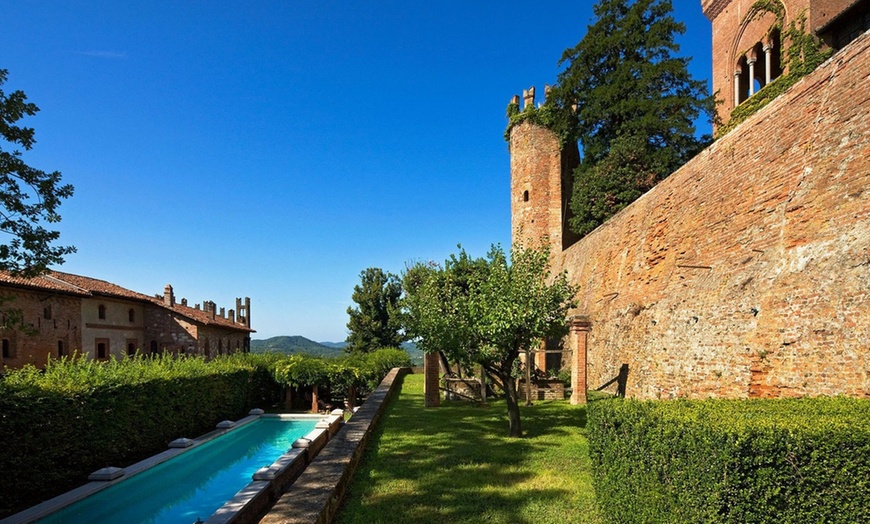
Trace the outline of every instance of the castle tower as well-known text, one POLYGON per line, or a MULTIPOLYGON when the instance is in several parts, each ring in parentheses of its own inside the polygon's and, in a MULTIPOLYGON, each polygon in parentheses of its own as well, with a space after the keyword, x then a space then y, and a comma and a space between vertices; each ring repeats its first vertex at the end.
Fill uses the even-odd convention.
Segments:
MULTIPOLYGON (((514 243, 520 240, 529 245, 538 245, 543 237, 548 237, 551 248, 551 255, 555 255, 576 241, 578 236, 569 232, 567 222, 570 217, 569 203, 573 185, 573 171, 579 164, 579 154, 576 142, 561 148, 558 137, 549 129, 526 120, 516 125, 511 129, 509 141, 510 146, 512 239, 514 243), (516 238, 519 233, 523 238, 516 238)), ((534 108, 535 98, 535 88, 524 91, 524 110, 534 108)), ((511 103, 519 105, 519 97, 515 95, 511 103)))
POLYGON ((788 72, 788 29, 793 22, 805 21, 804 31, 818 37, 827 47, 838 50, 868 29, 870 22, 870 0, 771 0, 765 3, 754 0, 701 0, 703 12, 712 23, 713 75, 713 90, 722 102, 718 108, 720 118, 723 124, 727 123, 734 108, 743 103, 765 86, 788 72))

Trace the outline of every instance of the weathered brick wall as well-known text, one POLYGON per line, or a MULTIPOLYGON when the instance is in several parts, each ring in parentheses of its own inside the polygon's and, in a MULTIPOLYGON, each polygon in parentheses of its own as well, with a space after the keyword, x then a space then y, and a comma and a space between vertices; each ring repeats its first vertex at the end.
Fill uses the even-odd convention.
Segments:
POLYGON ((63 355, 71 355, 75 352, 81 352, 82 345, 81 334, 81 298, 73 296, 27 291, 18 291, 11 288, 4 288, 1 295, 8 300, 1 305, 3 310, 14 309, 22 311, 24 321, 34 332, 32 336, 15 329, 0 330, 0 339, 7 339, 9 346, 9 358, 4 358, 0 353, 0 370, 4 367, 19 368, 29 363, 40 368, 44 367, 49 357, 58 357, 59 342, 63 344, 63 355), (47 316, 52 318, 46 319, 46 308, 50 309, 47 316))
POLYGON ((177 354, 183 351, 196 350, 197 346, 197 325, 182 317, 157 306, 145 306, 144 317, 145 321, 146 345, 150 350, 150 342, 156 339, 158 351, 166 351, 177 354))
POLYGON ((592 389, 618 375, 621 364, 629 364, 627 396, 650 398, 725 396, 734 397, 841 394, 870 397, 870 118, 870 35, 865 34, 791 89, 580 242, 561 253, 556 262, 581 289, 577 314, 588 315, 593 324, 589 339, 589 384, 592 389))

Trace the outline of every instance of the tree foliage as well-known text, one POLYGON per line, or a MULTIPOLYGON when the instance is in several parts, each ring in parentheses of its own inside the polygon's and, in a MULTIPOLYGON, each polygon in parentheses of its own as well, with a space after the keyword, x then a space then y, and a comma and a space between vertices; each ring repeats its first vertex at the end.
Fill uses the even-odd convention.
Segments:
POLYGON ((28 102, 25 94, 19 90, 7 94, 1 89, 9 72, 0 68, 0 136, 13 147, 10 152, 0 148, 0 230, 8 236, 0 246, 0 269, 28 277, 40 274, 50 265, 63 263, 63 256, 75 252, 75 247, 52 245, 59 237, 59 232, 46 229, 42 223, 58 223, 61 219, 58 210, 62 200, 73 195, 73 185, 61 183, 61 174, 56 171, 49 173, 28 166, 22 158, 22 154, 18 147, 29 151, 35 142, 34 129, 15 125, 22 117, 35 115, 39 109, 35 104, 28 102))
POLYGON ((383 347, 398 347, 404 340, 401 330, 401 322, 399 304, 402 292, 402 285, 398 276, 385 272, 379 268, 372 267, 360 272, 361 283, 355 287, 351 298, 358 306, 348 308, 347 312, 350 317, 347 326, 349 333, 347 340, 349 352, 370 352, 383 347))
POLYGON ((418 340, 418 346, 427 352, 442 351, 452 360, 466 366, 479 363, 487 372, 496 376, 504 387, 507 401, 510 436, 522 436, 517 392, 513 380, 515 364, 521 353, 534 347, 547 337, 564 335, 568 310, 572 305, 576 289, 568 283, 566 274, 550 275, 547 246, 539 250, 516 245, 508 258, 501 246, 493 246, 486 258, 473 259, 460 247, 459 255, 452 255, 444 264, 418 263, 408 268, 404 274, 406 292, 403 300, 408 333, 418 340))
POLYGON ((673 37, 685 31, 685 26, 673 18, 671 0, 600 0, 594 7, 596 19, 580 42, 564 52, 560 64, 567 64, 550 98, 564 113, 573 115, 568 125, 574 129, 553 131, 578 137, 582 150, 582 161, 576 171, 571 206, 574 216, 570 224, 572 229, 582 235, 588 233, 671 173, 710 143, 710 136, 696 137, 695 120, 702 114, 714 119, 715 99, 707 93, 706 82, 693 80, 687 71, 688 59, 673 56, 680 50, 673 37))

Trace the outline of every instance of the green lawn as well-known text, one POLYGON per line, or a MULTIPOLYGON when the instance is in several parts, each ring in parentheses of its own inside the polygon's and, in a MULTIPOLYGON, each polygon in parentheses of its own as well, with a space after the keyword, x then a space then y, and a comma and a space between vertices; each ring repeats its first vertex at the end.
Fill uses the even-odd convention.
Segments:
POLYGON ((369 445, 356 472, 337 523, 411 522, 416 523, 472 522, 535 523, 601 523, 595 502, 585 428, 585 408, 562 402, 541 401, 522 410, 523 439, 508 439, 506 409, 503 401, 497 401, 486 407, 452 403, 433 409, 423 409, 422 375, 408 375, 404 380, 401 394, 391 403, 369 445))

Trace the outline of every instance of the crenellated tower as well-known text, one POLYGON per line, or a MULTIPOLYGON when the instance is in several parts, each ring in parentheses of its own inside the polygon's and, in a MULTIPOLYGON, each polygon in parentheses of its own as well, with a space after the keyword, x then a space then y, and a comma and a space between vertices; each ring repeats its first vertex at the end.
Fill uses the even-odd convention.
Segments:
MULTIPOLYGON (((520 232, 525 243, 537 244, 545 235, 549 240, 552 254, 557 254, 575 242, 579 238, 568 229, 569 207, 573 184, 573 171, 579 164, 579 152, 576 142, 562 146, 557 135, 549 129, 535 122, 534 118, 526 118, 511 128, 509 139, 511 158, 511 196, 512 240, 516 242, 521 239, 516 237, 520 232)), ((535 104, 535 87, 523 91, 523 104, 520 114, 528 114, 539 109, 535 104)), ((515 95, 510 103, 519 108, 520 98, 515 95)), ((548 85, 545 89, 545 99, 549 89, 548 85)))

